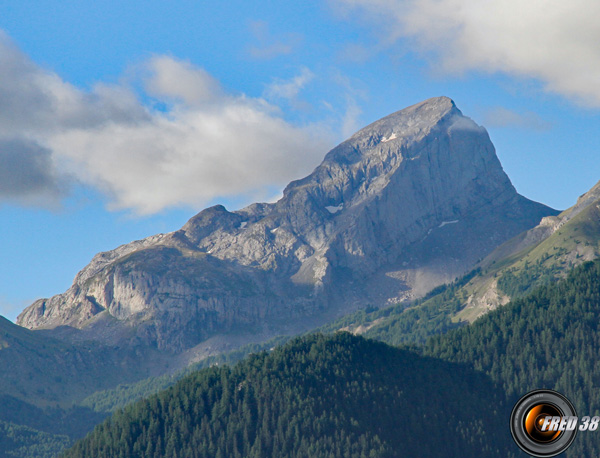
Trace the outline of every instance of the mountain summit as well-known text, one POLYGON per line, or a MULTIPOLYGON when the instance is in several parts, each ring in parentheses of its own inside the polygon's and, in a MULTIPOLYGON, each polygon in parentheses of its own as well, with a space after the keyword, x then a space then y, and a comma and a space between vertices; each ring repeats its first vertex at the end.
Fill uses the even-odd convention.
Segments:
POLYGON ((109 342, 123 342, 143 344, 179 352, 196 347, 193 352, 216 351, 220 342, 259 340, 275 334, 298 332, 332 317, 368 305, 380 306, 416 298, 430 289, 470 270, 476 262, 509 238, 538 224, 543 217, 557 214, 554 210, 518 195, 502 168, 486 130, 463 115, 450 98, 440 97, 424 101, 370 124, 329 152, 322 163, 309 176, 288 184, 279 202, 254 204, 231 213, 222 206, 209 207, 192 218, 179 231, 153 236, 98 255, 76 276, 73 286, 63 294, 36 301, 18 317, 18 324, 30 328, 58 328, 70 338, 93 338, 109 342), (65 332, 65 325, 82 331, 65 332))

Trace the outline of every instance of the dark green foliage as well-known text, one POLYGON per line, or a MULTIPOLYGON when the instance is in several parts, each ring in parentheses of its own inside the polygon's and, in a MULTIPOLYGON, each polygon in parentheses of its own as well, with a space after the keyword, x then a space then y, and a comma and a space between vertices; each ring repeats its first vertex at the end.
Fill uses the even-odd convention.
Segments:
POLYGON ((505 423, 508 406, 497 388, 484 376, 462 365, 440 361, 345 333, 332 336, 314 335, 296 340, 271 352, 253 355, 234 367, 214 367, 197 372, 183 379, 169 389, 117 412, 65 454, 63 458, 176 457, 279 457, 464 457, 468 456, 509 457, 513 448, 505 423))
MULTIPOLYGON (((491 376, 494 381, 502 384, 512 401, 531 390, 541 388, 554 389, 566 395, 574 404, 580 415, 600 415, 600 261, 585 264, 571 272, 567 279, 556 284, 543 287, 524 297, 477 320, 473 325, 430 340, 423 350, 425 354, 456 362, 467 363, 491 376)), ((567 453, 569 457, 591 457, 600 455, 600 441, 597 433, 581 433, 567 453)))
POLYGON ((425 303, 420 303, 408 309, 402 310, 395 309, 387 318, 364 333, 364 336, 382 341, 391 345, 412 344, 423 344, 431 335, 443 334, 451 330, 465 325, 465 322, 453 322, 451 317, 463 308, 463 304, 455 295, 457 288, 451 287, 425 303))
MULTIPOLYGON (((546 264, 551 255, 545 254, 534 263, 525 262, 524 268, 520 269, 512 268, 504 271, 497 282, 498 289, 509 297, 513 299, 520 297, 536 288, 550 283, 558 278, 565 270, 562 264, 546 264)), ((565 248, 555 249, 553 257, 558 258, 567 252, 565 248)))
POLYGON ((69 437, 62 435, 55 435, 35 430, 25 426, 16 425, 11 423, 0 421, 0 456, 8 458, 54 458, 63 450, 73 442, 69 437))

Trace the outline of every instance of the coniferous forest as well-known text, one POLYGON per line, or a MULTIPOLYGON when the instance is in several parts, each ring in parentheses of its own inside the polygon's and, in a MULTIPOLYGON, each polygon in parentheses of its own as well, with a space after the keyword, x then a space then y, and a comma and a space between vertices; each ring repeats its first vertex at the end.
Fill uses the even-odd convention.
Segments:
MULTIPOLYGON (((553 389, 562 393, 574 403, 580 417, 600 415, 600 298, 600 260, 584 264, 570 273, 566 280, 540 288, 529 295, 490 313, 469 326, 429 340, 424 349, 424 354, 450 361, 465 363, 477 370, 490 375, 495 382, 500 383, 512 402, 533 389, 553 389)), ((569 457, 587 457, 600 456, 600 433, 580 433, 565 455, 569 457)))
POLYGON ((505 419, 510 410, 502 394, 484 374, 478 373, 463 364, 450 363, 344 333, 331 336, 315 335, 297 339, 273 351, 254 355, 234 367, 215 367, 192 374, 168 390, 119 411, 63 456, 67 458, 80 457, 179 457, 360 457, 435 456, 458 457, 472 456, 501 457, 515 456, 505 419))

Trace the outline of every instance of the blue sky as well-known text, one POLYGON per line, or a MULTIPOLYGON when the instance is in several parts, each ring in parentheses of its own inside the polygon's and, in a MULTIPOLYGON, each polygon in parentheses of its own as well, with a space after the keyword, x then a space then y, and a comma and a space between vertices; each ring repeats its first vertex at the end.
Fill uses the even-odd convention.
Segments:
POLYGON ((288 181, 310 172, 330 148, 359 128, 383 116, 430 97, 442 95, 452 97, 462 112, 487 128, 503 165, 520 194, 560 209, 568 207, 600 179, 599 143, 600 111, 600 28, 597 24, 600 6, 592 0, 557 1, 476 0, 343 0, 291 2, 131 1, 0 1, 0 254, 0 314, 12 319, 33 300, 63 292, 94 254, 155 233, 176 230, 198 211, 218 202, 233 210, 257 200, 274 200, 288 181))

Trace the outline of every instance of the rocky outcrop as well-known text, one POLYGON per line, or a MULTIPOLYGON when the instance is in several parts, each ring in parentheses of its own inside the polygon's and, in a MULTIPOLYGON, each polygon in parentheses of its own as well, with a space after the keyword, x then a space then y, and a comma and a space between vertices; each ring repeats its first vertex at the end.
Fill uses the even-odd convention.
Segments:
POLYGON ((87 337, 140 343, 177 351, 187 350, 213 335, 234 332, 272 334, 299 330, 364 305, 381 305, 414 298, 441 283, 461 275, 502 242, 538 224, 543 217, 556 214, 552 209, 519 196, 504 173, 485 129, 463 116, 450 99, 441 96, 410 107, 369 125, 329 152, 312 174, 288 185, 281 200, 272 204, 255 204, 233 213, 220 206, 210 207, 192 218, 181 230, 135 242, 96 256, 78 275, 68 292, 35 302, 18 317, 18 323, 29 328, 53 328, 66 325, 84 330, 87 337))

